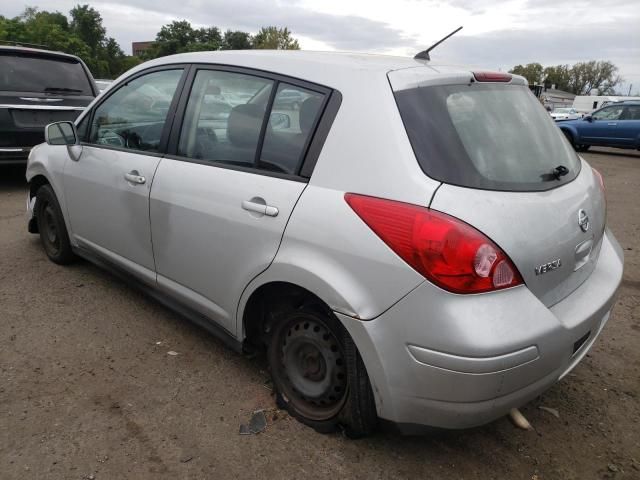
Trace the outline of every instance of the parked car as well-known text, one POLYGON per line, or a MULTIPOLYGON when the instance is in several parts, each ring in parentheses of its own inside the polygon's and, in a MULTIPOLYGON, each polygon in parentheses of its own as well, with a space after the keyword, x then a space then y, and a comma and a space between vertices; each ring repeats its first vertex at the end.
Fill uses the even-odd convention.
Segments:
POLYGON ((566 108, 557 108, 550 113, 551 118, 552 118, 556 121, 568 120, 581 118, 583 116, 577 110, 573 108, 568 107, 566 108))
POLYGON ((429 61, 396 57, 330 53, 253 52, 201 52, 160 58, 138 66, 123 76, 75 122, 58 122, 47 127, 47 143, 32 150, 27 170, 29 231, 39 234, 46 254, 54 263, 67 264, 79 256, 117 272, 154 297, 222 338, 238 351, 266 353, 278 404, 301 421, 323 432, 342 427, 349 436, 369 434, 382 417, 408 432, 427 426, 463 428, 487 423, 528 402, 566 376, 589 351, 608 320, 623 271, 623 252, 607 227, 603 178, 572 150, 522 77, 439 65, 429 61), (169 109, 125 109, 141 91, 172 93, 169 109), (215 103, 203 105, 223 85, 247 100, 224 115, 214 116, 215 103), (282 92, 297 91, 302 104, 294 116, 272 111, 282 92))
POLYGON ((592 146, 604 146, 628 149, 640 149, 640 101, 625 101, 608 105, 579 120, 565 121, 558 125, 573 147, 578 151, 586 151, 592 146))
POLYGON ((98 88, 100 93, 101 93, 105 90, 112 84, 113 80, 105 79, 96 79, 95 81, 96 85, 98 88))
POLYGON ((52 122, 64 120, 74 120, 95 97, 98 91, 90 72, 84 63, 77 57, 58 52, 15 46, 0 45, 0 165, 21 163, 26 164, 28 154, 32 147, 44 141, 44 126, 52 122))

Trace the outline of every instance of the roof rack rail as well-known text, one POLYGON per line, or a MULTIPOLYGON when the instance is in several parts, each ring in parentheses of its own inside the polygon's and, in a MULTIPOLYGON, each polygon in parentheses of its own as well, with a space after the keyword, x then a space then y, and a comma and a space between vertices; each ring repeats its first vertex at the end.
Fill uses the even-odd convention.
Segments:
POLYGON ((414 56, 414 59, 430 60, 429 52, 446 40, 455 34, 463 28, 462 25, 455 30, 435 43, 425 50, 420 52, 414 56))
POLYGON ((45 45, 26 42, 7 40, 0 40, 0 45, 19 46, 31 48, 36 48, 48 50, 52 50, 49 46, 45 45))

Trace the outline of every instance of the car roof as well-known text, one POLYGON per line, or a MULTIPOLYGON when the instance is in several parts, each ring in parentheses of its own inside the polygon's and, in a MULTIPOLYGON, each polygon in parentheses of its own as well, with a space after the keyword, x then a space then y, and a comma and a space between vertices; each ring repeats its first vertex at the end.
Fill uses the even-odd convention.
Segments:
POLYGON ((79 57, 69 54, 62 52, 28 47, 18 46, 0 45, 0 52, 10 52, 32 54, 30 55, 41 56, 56 57, 71 60, 80 61, 79 57))
POLYGON ((390 71, 414 68, 422 68, 430 75, 438 76, 445 71, 450 75, 453 71, 467 75, 470 70, 464 67, 436 63, 429 61, 415 59, 411 57, 345 52, 332 52, 277 50, 248 50, 230 51, 193 52, 163 57, 145 62, 130 72, 138 71, 153 67, 185 63, 201 63, 243 67, 276 73, 338 88, 353 83, 353 76, 369 76, 377 74, 384 75, 390 71))

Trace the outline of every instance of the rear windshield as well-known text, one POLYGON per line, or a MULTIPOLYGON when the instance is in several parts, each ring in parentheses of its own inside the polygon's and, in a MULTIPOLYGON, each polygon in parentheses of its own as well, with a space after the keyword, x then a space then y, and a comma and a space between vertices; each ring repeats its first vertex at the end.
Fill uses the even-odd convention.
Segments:
POLYGON ((580 161, 547 112, 525 86, 470 83, 466 85, 454 85, 419 87, 395 92, 396 100, 411 143, 422 170, 432 178, 446 183, 481 189, 515 191, 533 191, 550 189, 573 180, 580 171, 580 161), (569 171, 560 177, 555 169, 561 165, 569 171))
POLYGON ((21 55, 0 53, 0 91, 35 92, 42 92, 66 95, 94 95, 87 75, 81 64, 73 59, 55 58, 43 56, 21 55))

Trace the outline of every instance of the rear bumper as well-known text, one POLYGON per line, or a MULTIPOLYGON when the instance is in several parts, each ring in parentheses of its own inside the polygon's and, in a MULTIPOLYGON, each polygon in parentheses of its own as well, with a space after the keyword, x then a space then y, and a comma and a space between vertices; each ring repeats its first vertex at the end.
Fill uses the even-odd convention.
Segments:
POLYGON ((467 428, 490 422, 536 397, 568 373, 587 353, 606 324, 622 277, 623 265, 623 251, 608 231, 604 238, 597 266, 587 281, 569 296, 551 308, 546 308, 525 286, 488 294, 472 295, 457 295, 444 292, 426 281, 381 316, 371 321, 361 321, 338 314, 359 348, 371 380, 380 417, 401 425, 424 425, 446 428, 467 428))

